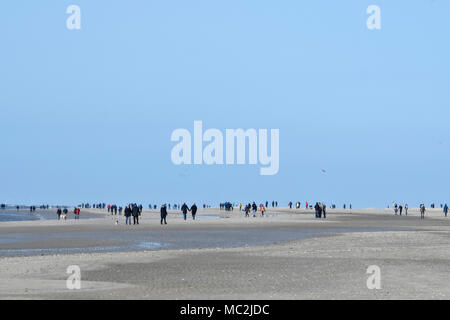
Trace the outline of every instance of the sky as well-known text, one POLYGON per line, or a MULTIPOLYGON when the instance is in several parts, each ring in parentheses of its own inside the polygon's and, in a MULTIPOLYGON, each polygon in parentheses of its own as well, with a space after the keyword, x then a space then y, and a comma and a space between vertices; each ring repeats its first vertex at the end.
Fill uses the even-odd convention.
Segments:
POLYGON ((211 0, 49 1, 0 1, 0 164, 0 202, 14 204, 75 204, 87 202, 158 204, 188 202, 216 205, 220 202, 278 201, 281 207, 291 201, 323 201, 340 207, 345 203, 358 207, 385 207, 395 201, 412 205, 449 202, 450 110, 450 0, 358 0, 327 1, 211 0), (279 129, 279 171, 276 175, 261 176, 258 165, 175 165, 171 160, 171 151, 175 144, 170 139, 173 130, 184 128, 193 133, 194 120, 202 121, 204 129, 279 129), (366 25, 368 5, 378 5, 381 10, 381 30, 369 30, 366 25), (81 10, 81 30, 69 30, 66 25, 68 5, 77 5, 81 10))

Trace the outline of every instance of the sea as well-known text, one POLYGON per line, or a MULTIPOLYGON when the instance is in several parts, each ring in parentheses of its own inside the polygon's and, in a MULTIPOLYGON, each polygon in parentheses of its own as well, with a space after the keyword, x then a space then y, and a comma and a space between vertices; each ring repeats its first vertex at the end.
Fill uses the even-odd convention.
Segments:
POLYGON ((30 213, 22 211, 18 211, 13 209, 8 209, 6 210, 0 210, 0 222, 11 221, 28 221, 41 220, 45 220, 44 216, 36 212, 30 213))

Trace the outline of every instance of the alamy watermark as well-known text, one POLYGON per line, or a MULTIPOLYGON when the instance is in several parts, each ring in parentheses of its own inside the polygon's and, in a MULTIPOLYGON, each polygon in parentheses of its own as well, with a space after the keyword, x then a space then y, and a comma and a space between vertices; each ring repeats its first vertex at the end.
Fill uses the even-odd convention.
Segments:
POLYGON ((71 5, 67 7, 66 12, 66 13, 71 15, 66 19, 66 25, 67 29, 72 30, 80 30, 81 28, 81 10, 79 6, 77 5, 71 5))
POLYGON ((367 268, 366 273, 370 275, 367 280, 366 282, 367 288, 371 290, 376 289, 381 289, 381 270, 379 266, 376 265, 372 265, 367 268))
MULTIPOLYGON (((67 29, 72 30, 81 30, 81 10, 79 6, 72 4, 67 7, 66 12, 69 16, 66 21, 66 25, 67 29)), ((369 5, 366 10, 366 12, 369 16, 366 21, 366 25, 369 30, 381 30, 381 11, 380 6, 376 5, 369 5)))
POLYGON ((235 165, 233 164, 243 165, 247 163, 246 155, 248 150, 248 164, 252 165, 261 164, 260 175, 274 175, 278 173, 279 167, 279 129, 270 129, 270 156, 269 154, 268 129, 249 129, 245 130, 241 129, 225 129, 225 159, 224 156, 224 134, 219 129, 211 128, 203 131, 203 121, 194 121, 193 134, 187 129, 181 128, 174 130, 171 135, 171 141, 178 143, 172 148, 171 155, 171 160, 176 165, 186 164, 187 165, 193 164, 198 165, 204 164, 209 165, 217 164, 218 165, 235 165), (204 148, 203 146, 204 141, 208 143, 204 148))
POLYGON ((66 281, 66 285, 67 289, 72 290, 77 290, 81 289, 81 270, 79 266, 77 265, 71 265, 67 267, 66 272, 69 276, 66 281))
POLYGON ((377 5, 371 5, 366 9, 366 13, 370 15, 366 21, 366 25, 369 30, 380 30, 381 28, 381 10, 379 6, 377 5))

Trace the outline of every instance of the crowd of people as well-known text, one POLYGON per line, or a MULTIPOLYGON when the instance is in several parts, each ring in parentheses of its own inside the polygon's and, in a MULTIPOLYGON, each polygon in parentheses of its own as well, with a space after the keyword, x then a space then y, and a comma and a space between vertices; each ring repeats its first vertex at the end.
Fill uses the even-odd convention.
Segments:
MULTIPOLYGON (((125 224, 127 225, 131 225, 131 218, 133 218, 133 225, 139 225, 139 218, 142 214, 143 206, 135 204, 129 204, 124 208, 125 224)), ((185 202, 181 207, 178 205, 173 206, 174 210, 179 208, 182 213, 184 220, 187 220, 187 215, 188 211, 191 212, 192 219, 195 220, 198 208, 195 203, 189 208, 185 202)), ((162 204, 160 208, 160 216, 161 218, 160 222, 162 226, 162 224, 167 224, 167 220, 168 210, 170 210, 170 205, 162 204)), ((119 207, 119 215, 121 215, 121 207, 119 207)), ((151 208, 154 209, 153 205, 151 208)))
MULTIPOLYGON (((408 214, 408 208, 409 210, 408 204, 406 204, 403 206, 400 204, 394 203, 393 206, 394 213, 395 215, 399 215, 401 216, 404 210, 405 216, 409 215, 408 214)), ((421 209, 423 204, 422 203, 420 206, 421 209)))
MULTIPOLYGON (((408 210, 409 208, 407 203, 403 205, 401 204, 397 204, 395 201, 392 206, 393 211, 395 216, 396 215, 402 216, 403 212, 404 213, 406 217, 408 214, 408 210)), ((426 210, 425 204, 421 203, 419 207, 420 217, 422 219, 424 219, 426 210)), ((448 209, 449 209, 447 204, 441 204, 440 206, 443 211, 445 217, 447 217, 448 213, 448 209)), ((435 210, 435 205, 431 203, 430 207, 435 210)))
MULTIPOLYGON (((304 208, 307 209, 315 209, 315 204, 314 206, 310 203, 307 200, 304 204, 304 208)), ((302 203, 299 201, 298 200, 295 204, 295 209, 301 209, 302 207, 302 203)), ((289 209, 293 209, 294 208, 294 204, 291 200, 288 204, 289 209)), ((336 209, 336 205, 335 204, 331 204, 330 207, 332 209, 336 209)), ((342 208, 344 209, 348 208, 346 204, 343 204, 342 208)), ((348 209, 352 209, 352 204, 350 204, 348 209)))
MULTIPOLYGON (((139 218, 143 211, 143 206, 135 203, 128 204, 124 208, 115 204, 104 204, 104 203, 92 205, 87 203, 78 206, 73 209, 74 219, 78 221, 82 208, 93 208, 106 209, 110 215, 117 215, 121 216, 123 211, 125 219, 125 224, 130 225, 133 219, 133 225, 139 225, 139 218)), ((177 204, 162 204, 159 211, 161 217, 160 224, 167 224, 168 210, 180 210, 184 220, 187 220, 188 212, 191 212, 192 220, 196 219, 198 208, 194 202, 190 207, 185 203, 181 205, 177 204)), ((243 212, 244 217, 248 217, 252 214, 253 217, 257 217, 258 213, 264 218, 266 210, 270 203, 267 201, 258 205, 254 201, 243 206, 242 202, 238 204, 239 212, 243 212)), ((308 209, 314 209, 316 218, 322 218, 326 219, 327 209, 326 203, 316 202, 314 206, 305 201, 304 207, 308 209)), ((407 203, 403 204, 398 204, 393 201, 392 208, 395 215, 404 216, 408 216, 409 207, 407 203)), ((57 220, 66 220, 69 212, 68 207, 61 207, 57 206, 57 220)), ((231 202, 224 202, 219 205, 219 210, 233 211, 236 204, 231 202)), ((420 216, 421 220, 425 218, 426 206, 422 203, 419 207, 420 216)), ((445 217, 447 217, 449 208, 447 204, 440 204, 445 217)), ((294 209, 294 203, 291 200, 288 204, 289 209, 294 209)), ((29 206, 30 213, 36 211, 36 206, 29 206)), ((297 201, 295 204, 296 209, 301 208, 301 202, 297 201)), ((278 201, 272 201, 272 207, 275 208, 278 206, 278 201)), ((149 205, 149 209, 157 210, 157 205, 149 205)), ((48 205, 39 207, 41 209, 48 209, 48 205)), ((329 206, 334 209, 337 207, 333 204, 329 206)), ((203 209, 211 207, 204 204, 203 209)), ((345 210, 346 206, 344 203, 343 207, 345 210)), ((435 208, 433 203, 431 209, 435 208)), ((349 208, 352 208, 351 203, 349 208)))
MULTIPOLYGON (((249 217, 250 215, 251 210, 253 214, 253 217, 257 217, 258 206, 260 211, 262 217, 264 217, 264 214, 266 209, 264 205, 262 203, 257 206, 255 202, 251 203, 253 204, 248 203, 245 207, 244 209, 245 215, 245 217, 249 217)), ((241 211, 242 209, 242 204, 239 205, 240 209, 241 211)))

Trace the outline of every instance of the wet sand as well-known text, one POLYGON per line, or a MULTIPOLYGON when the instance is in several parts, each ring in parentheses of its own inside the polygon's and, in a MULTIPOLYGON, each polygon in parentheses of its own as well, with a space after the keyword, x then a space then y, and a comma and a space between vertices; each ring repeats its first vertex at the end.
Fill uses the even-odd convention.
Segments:
POLYGON ((440 209, 427 211, 427 219, 420 221, 418 211, 410 209, 408 217, 393 216, 391 210, 329 210, 327 220, 315 219, 311 210, 268 209, 269 217, 245 218, 236 210, 230 213, 213 209, 200 211, 196 221, 184 221, 179 213, 169 212, 168 225, 160 226, 158 212, 144 211, 140 226, 125 226, 123 217, 112 217, 98 210, 84 213, 90 220, 4 222, 0 224, 0 298, 67 299, 280 299, 450 299, 450 218, 444 218, 440 209), (66 286, 66 268, 70 265, 79 265, 81 269, 82 290, 68 290, 66 286), (378 265, 381 269, 382 289, 368 290, 366 269, 371 265, 378 265))

